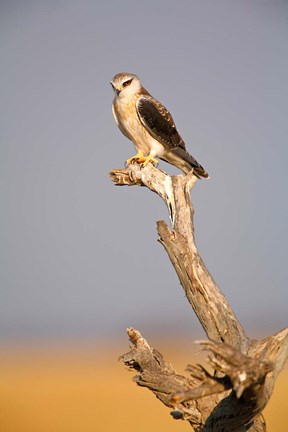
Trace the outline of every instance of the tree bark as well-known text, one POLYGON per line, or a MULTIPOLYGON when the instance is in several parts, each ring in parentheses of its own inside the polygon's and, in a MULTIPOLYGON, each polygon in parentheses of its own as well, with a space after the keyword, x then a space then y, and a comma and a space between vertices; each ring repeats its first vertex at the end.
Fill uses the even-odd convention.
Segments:
POLYGON ((187 298, 198 318, 209 340, 200 342, 201 346, 209 352, 208 360, 214 371, 212 375, 200 365, 188 365, 189 377, 178 375, 170 364, 166 363, 160 353, 151 347, 138 331, 132 328, 127 330, 130 340, 133 344, 132 350, 121 357, 125 364, 139 373, 133 378, 137 384, 148 388, 166 405, 172 408, 172 416, 176 419, 183 419, 189 422, 196 432, 266 432, 266 425, 261 413, 271 396, 276 379, 288 356, 288 328, 262 341, 250 340, 224 296, 208 271, 196 247, 194 234, 193 209, 190 192, 197 180, 192 171, 186 176, 170 176, 151 165, 144 167, 134 163, 124 169, 112 170, 109 175, 116 185, 135 185, 144 186, 156 193, 164 200, 167 206, 171 223, 171 229, 163 220, 157 223, 159 241, 165 249, 176 271, 187 298))

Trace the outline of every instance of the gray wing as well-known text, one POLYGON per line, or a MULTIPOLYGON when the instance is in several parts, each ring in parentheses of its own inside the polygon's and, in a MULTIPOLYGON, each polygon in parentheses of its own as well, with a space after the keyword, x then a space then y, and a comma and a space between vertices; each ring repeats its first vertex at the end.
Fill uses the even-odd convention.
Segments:
POLYGON ((143 96, 138 99, 136 104, 136 108, 138 116, 140 120, 143 125, 153 137, 162 143, 166 147, 170 150, 176 147, 180 147, 185 149, 185 144, 182 138, 178 132, 176 128, 175 124, 171 115, 165 107, 152 97, 147 97, 143 96))

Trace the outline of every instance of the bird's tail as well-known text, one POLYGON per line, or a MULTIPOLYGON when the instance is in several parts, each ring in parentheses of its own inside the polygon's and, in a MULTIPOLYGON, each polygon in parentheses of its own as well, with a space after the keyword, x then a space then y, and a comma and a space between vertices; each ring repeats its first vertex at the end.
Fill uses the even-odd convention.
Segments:
POLYGON ((194 170, 194 174, 199 178, 201 177, 209 179, 209 175, 203 167, 198 163, 194 157, 189 154, 186 150, 180 147, 177 148, 177 153, 185 163, 185 164, 186 165, 181 168, 185 174, 186 174, 191 171, 192 167, 194 170))

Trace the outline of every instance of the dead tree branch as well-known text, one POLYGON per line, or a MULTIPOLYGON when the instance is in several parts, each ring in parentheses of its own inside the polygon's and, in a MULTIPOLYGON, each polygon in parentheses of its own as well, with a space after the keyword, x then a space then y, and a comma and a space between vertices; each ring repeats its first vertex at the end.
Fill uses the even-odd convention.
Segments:
POLYGON ((137 384, 148 388, 166 405, 172 408, 173 418, 188 420, 196 432, 266 432, 266 425, 261 413, 271 396, 277 376, 283 367, 288 355, 288 328, 262 341, 251 341, 246 335, 241 325, 227 301, 208 271, 196 247, 194 235, 193 208, 190 196, 190 192, 197 180, 192 171, 186 176, 170 176, 151 165, 144 167, 133 164, 124 169, 111 171, 110 176, 115 185, 144 186, 157 194, 166 202, 171 222, 171 229, 163 220, 157 223, 159 241, 164 247, 176 271, 187 298, 207 335, 209 341, 200 342, 202 347, 209 351, 208 360, 214 371, 212 375, 200 365, 188 365, 189 378, 177 374, 171 365, 166 363, 160 353, 151 347, 138 331, 132 328, 127 330, 130 340, 133 344, 131 351, 121 357, 129 368, 138 371, 134 379, 137 384))

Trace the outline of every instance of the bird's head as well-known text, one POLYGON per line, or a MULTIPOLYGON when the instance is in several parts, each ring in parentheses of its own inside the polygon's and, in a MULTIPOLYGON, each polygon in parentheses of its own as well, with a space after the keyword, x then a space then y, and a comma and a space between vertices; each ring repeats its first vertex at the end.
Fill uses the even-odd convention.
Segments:
POLYGON ((141 84, 139 79, 135 74, 127 73, 117 73, 119 74, 115 75, 111 82, 112 87, 115 93, 118 97, 127 97, 132 96, 138 93, 139 92, 141 88, 141 84))

